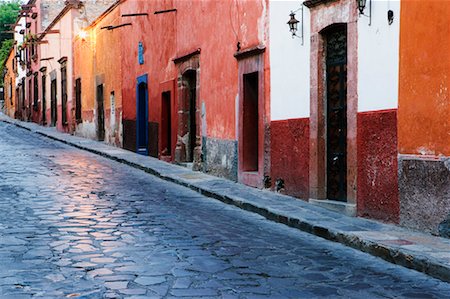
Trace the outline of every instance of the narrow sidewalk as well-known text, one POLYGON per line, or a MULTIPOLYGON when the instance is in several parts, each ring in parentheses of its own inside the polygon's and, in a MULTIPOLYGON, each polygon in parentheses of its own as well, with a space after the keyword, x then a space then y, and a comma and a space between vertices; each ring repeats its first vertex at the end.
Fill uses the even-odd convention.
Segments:
POLYGON ((350 217, 310 204, 295 198, 268 191, 251 188, 228 180, 189 170, 186 168, 118 148, 113 147, 100 142, 86 139, 58 132, 53 128, 43 127, 36 124, 18 121, 10 118, 0 113, 0 121, 12 124, 30 131, 64 143, 140 169, 168 181, 187 187, 204 195, 261 215, 266 218, 289 226, 354 248, 384 259, 384 260, 416 270, 445 281, 450 282, 450 240, 412 231, 393 225, 385 224, 367 219, 350 217))

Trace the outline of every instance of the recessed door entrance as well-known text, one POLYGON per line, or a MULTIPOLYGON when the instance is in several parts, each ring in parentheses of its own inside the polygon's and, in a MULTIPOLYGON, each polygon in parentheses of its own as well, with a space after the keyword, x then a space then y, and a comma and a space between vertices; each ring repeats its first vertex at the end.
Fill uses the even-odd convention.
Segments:
POLYGON ((258 81, 258 72, 248 74, 244 74, 243 79, 244 92, 243 107, 243 145, 242 170, 246 172, 258 172, 258 162, 259 155, 258 151, 259 143, 259 128, 258 130, 259 123, 258 100, 259 102, 258 90, 259 86, 258 81))
POLYGON ((167 91, 162 93, 162 100, 161 123, 161 156, 171 156, 171 151, 172 147, 171 138, 172 134, 171 133, 172 128, 171 123, 172 119, 171 118, 171 91, 167 91))
POLYGON ((51 120, 51 126, 56 126, 57 118, 57 83, 56 79, 52 79, 54 80, 51 80, 51 120))
POLYGON ((104 91, 103 84, 101 84, 97 86, 97 138, 100 142, 105 140, 105 125, 104 104, 104 91))
POLYGON ((183 88, 182 91, 182 111, 180 117, 182 130, 181 159, 179 162, 187 162, 189 163, 194 162, 194 153, 196 145, 197 131, 197 122, 196 118, 197 110, 196 96, 197 92, 196 85, 197 87, 197 72, 194 70, 189 70, 183 74, 182 79, 183 88))
POLYGON ((47 102, 46 87, 46 75, 42 75, 41 85, 42 87, 42 124, 45 126, 47 123, 47 114, 46 116, 47 110, 47 105, 46 100, 47 102))
POLYGON ((347 201, 347 31, 345 26, 338 26, 325 33, 326 41, 326 100, 326 128, 327 134, 326 145, 326 157, 327 199, 342 201, 347 201))
POLYGON ((136 137, 137 154, 148 155, 148 97, 147 76, 145 75, 138 78, 137 88, 136 111, 136 137))

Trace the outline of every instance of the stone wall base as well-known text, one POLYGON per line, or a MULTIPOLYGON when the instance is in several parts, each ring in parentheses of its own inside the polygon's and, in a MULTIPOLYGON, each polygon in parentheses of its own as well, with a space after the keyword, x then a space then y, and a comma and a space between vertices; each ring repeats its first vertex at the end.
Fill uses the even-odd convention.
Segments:
POLYGON ((229 179, 237 182, 238 153, 237 155, 237 141, 232 140, 228 140, 216 139, 207 137, 203 137, 202 153, 203 159, 203 171, 207 173, 212 175, 229 179))
POLYGON ((435 234, 439 234, 439 226, 448 216, 450 212, 450 157, 432 157, 410 156, 400 155, 398 160, 399 166, 399 184, 400 206, 400 224, 406 227, 428 232, 435 234))

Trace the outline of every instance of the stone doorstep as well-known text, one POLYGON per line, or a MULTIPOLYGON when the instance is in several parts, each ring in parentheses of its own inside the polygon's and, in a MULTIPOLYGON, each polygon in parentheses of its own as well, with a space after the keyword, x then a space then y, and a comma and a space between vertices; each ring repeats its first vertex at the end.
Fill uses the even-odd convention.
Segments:
MULTIPOLYGON (((450 256, 446 253, 450 253, 450 242, 444 239, 410 231, 392 225, 382 224, 383 230, 376 230, 348 231, 336 229, 330 225, 329 217, 323 217, 325 221, 315 221, 303 219, 277 209, 264 207, 257 203, 242 197, 229 196, 222 192, 216 192, 210 188, 201 186, 195 182, 187 182, 185 177, 187 172, 163 174, 158 170, 150 168, 149 163, 139 165, 133 157, 117 157, 109 153, 112 149, 104 144, 96 149, 86 146, 95 142, 86 142, 84 146, 78 142, 79 138, 41 127, 33 123, 25 123, 10 119, 0 114, 0 121, 6 122, 49 138, 102 156, 128 165, 154 175, 160 178, 189 188, 203 195, 260 215, 269 220, 284 224, 302 231, 313 234, 331 241, 337 242, 381 258, 389 262, 419 271, 450 283, 450 256), (434 245, 440 249, 435 251, 434 245), (72 137, 76 141, 71 141, 72 137)), ((285 195, 281 196, 274 193, 273 196, 285 198, 291 198, 295 203, 299 200, 285 195)), ((323 202, 316 205, 323 204, 331 205, 335 203, 323 202)), ((374 222, 374 221, 357 218, 361 221, 374 222)), ((352 207, 343 208, 351 211, 352 207)), ((320 216, 314 209, 314 214, 320 216)), ((132 152, 126 154, 134 156, 132 152)), ((217 180, 227 180, 215 178, 217 180)))
POLYGON ((325 200, 309 199, 309 203, 343 214, 350 217, 355 217, 356 215, 356 204, 353 204, 331 200, 325 200))

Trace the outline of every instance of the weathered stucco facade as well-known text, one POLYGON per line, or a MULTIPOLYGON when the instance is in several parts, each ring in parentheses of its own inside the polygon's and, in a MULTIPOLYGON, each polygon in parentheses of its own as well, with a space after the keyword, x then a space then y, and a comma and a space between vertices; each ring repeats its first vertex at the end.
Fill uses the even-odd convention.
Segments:
POLYGON ((14 119, 16 110, 16 96, 15 83, 16 77, 17 67, 15 59, 15 52, 13 47, 4 63, 4 74, 3 78, 4 82, 3 87, 3 108, 2 112, 9 116, 14 119))
POLYGON ((74 93, 76 129, 74 134, 84 137, 94 139, 103 139, 106 143, 122 147, 122 69, 121 58, 122 37, 119 30, 109 30, 101 29, 121 19, 119 5, 113 5, 88 27, 84 29, 84 33, 77 36, 74 41, 74 93))
POLYGON ((450 53, 450 3, 446 1, 402 1, 402 18, 401 29, 398 127, 399 149, 400 219, 402 225, 416 229, 437 233, 439 224, 450 214, 450 85, 450 61, 447 54, 446 58, 437 53, 450 53))
POLYGON ((106 10, 115 1, 111 0, 96 1, 90 0, 81 2, 77 1, 73 1, 65 6, 46 28, 43 33, 39 38, 40 50, 40 82, 44 82, 45 87, 41 88, 42 106, 42 110, 46 112, 41 114, 44 123, 50 126, 54 126, 60 131, 72 133, 76 130, 76 119, 74 67, 74 59, 73 42, 77 37, 79 32, 90 24, 95 18, 106 10))
MULTIPOLYGON (((346 212, 398 223, 397 152, 397 129, 398 55, 400 12, 400 3, 391 1, 372 1, 371 18, 359 14, 356 0, 335 1, 304 1, 303 5, 287 1, 271 1, 270 10, 271 37, 270 41, 271 57, 271 98, 272 114, 271 131, 272 181, 281 183, 273 187, 286 193, 346 212), (300 22, 298 34, 303 33, 303 39, 289 38, 290 33, 283 22, 288 19, 289 11, 295 11, 300 22), (327 57, 335 55, 326 45, 333 43, 342 50, 342 61, 330 61, 327 57), (330 191, 334 184, 329 179, 335 175, 340 178, 335 185, 341 184, 340 198, 330 191), (328 106, 335 105, 327 99, 338 96, 330 87, 341 90, 340 104, 330 110, 328 106), (341 165, 341 174, 333 174, 334 162, 341 165), (332 37, 341 32, 341 45, 332 37), (332 149, 329 144, 340 143, 341 149, 332 149), (394 16, 393 22, 389 22, 387 16, 390 10, 394 16), (340 137, 333 139, 333 131, 336 127, 340 137), (343 81, 333 81, 336 76, 342 76, 343 81), (327 154, 333 151, 337 152, 334 158, 327 154), (329 118, 334 113, 341 115, 337 118, 329 118)), ((369 16, 369 7, 365 7, 365 14, 369 16)))
POLYGON ((420 1, 367 1, 367 7, 359 8, 356 0, 256 1, 104 0, 71 1, 67 4, 62 1, 31 0, 33 16, 18 18, 16 29, 24 28, 24 34, 16 35, 17 66, 15 70, 15 117, 45 125, 56 126, 58 130, 101 141, 142 154, 236 181, 254 187, 271 189, 352 215, 372 218, 434 233, 450 212, 449 170, 450 136, 448 89, 450 62, 435 54, 437 47, 447 54, 450 46, 449 27, 450 4, 420 1), (44 30, 32 55, 30 45, 23 47, 26 34, 44 30), (286 23, 292 11, 299 21, 297 35, 293 37, 286 23))
POLYGON ((145 15, 123 18, 121 22, 132 25, 118 29, 122 34, 122 39, 127 41, 122 48, 124 147, 156 157, 184 164, 197 169, 259 187, 263 186, 263 177, 269 173, 268 123, 270 111, 268 85, 269 81, 268 64, 268 50, 264 49, 268 40, 267 23, 268 1, 237 1, 231 5, 225 1, 203 1, 199 2, 183 1, 125 1, 121 6, 122 15, 140 13, 145 15), (258 73, 259 86, 268 86, 259 90, 255 125, 258 129, 258 139, 252 141, 258 167, 249 171, 239 167, 238 140, 243 133, 239 119, 239 106, 243 96, 243 79, 246 73, 258 73), (148 102, 141 107, 135 100, 139 95, 139 84, 145 91, 148 102), (230 15, 220 27, 216 21, 225 15, 230 15), (139 62, 139 49, 141 44, 143 62, 139 62), (246 51, 259 46, 261 50, 246 51), (139 121, 143 118, 148 114, 148 121, 139 121), (137 131, 144 132, 140 137, 137 131))

